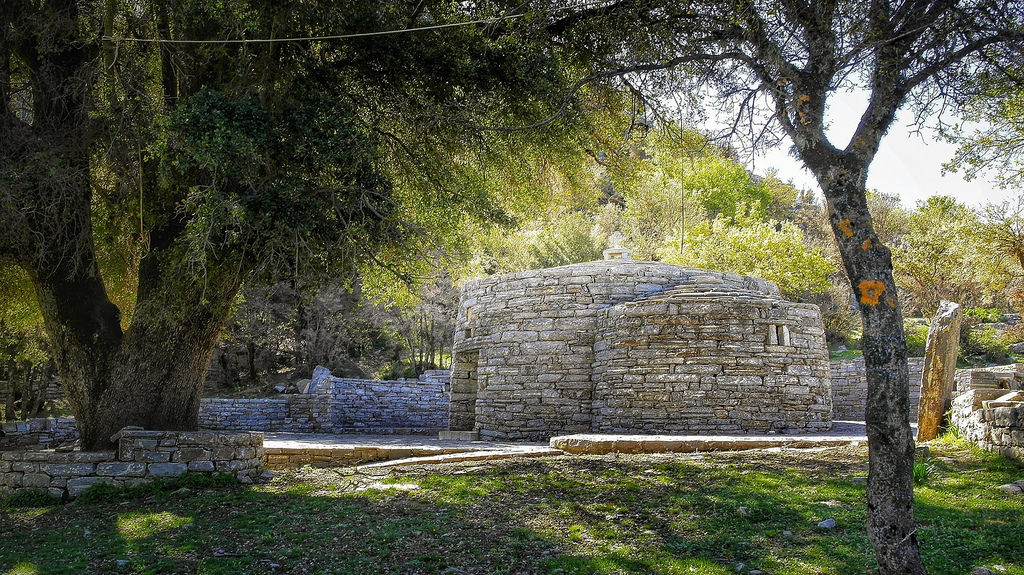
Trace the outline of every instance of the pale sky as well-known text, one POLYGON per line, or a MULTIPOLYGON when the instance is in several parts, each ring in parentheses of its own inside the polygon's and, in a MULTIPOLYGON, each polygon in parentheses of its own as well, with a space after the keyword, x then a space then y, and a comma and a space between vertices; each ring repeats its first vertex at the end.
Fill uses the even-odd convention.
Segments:
MULTIPOLYGON (((870 168, 867 186, 880 192, 899 196, 906 208, 913 208, 917 202, 933 195, 949 195, 972 207, 1003 201, 1016 195, 1017 191, 1000 189, 994 183, 994 177, 984 174, 972 181, 965 181, 959 173, 942 173, 942 164, 950 161, 957 147, 939 139, 928 130, 914 135, 907 119, 911 115, 903 112, 883 139, 878 153, 870 168)), ((768 151, 753 160, 752 167, 757 174, 775 167, 781 180, 792 180, 797 187, 811 189, 820 195, 820 191, 814 179, 797 160, 787 154, 790 145, 788 141, 781 148, 768 151)), ((840 94, 835 97, 829 112, 831 126, 828 132, 833 144, 844 148, 863 110, 863 102, 854 94, 840 94)))

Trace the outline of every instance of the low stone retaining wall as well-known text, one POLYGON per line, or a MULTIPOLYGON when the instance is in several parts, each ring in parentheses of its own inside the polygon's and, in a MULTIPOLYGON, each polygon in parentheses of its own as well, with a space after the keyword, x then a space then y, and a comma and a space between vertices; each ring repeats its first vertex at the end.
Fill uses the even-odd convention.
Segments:
POLYGON ((283 395, 267 399, 202 399, 200 411, 200 427, 205 429, 271 431, 305 433, 342 433, 363 432, 379 434, 433 432, 448 428, 450 371, 430 371, 418 379, 389 381, 330 377, 329 372, 311 383, 312 393, 283 395))
MULTIPOLYGON (((830 366, 833 412, 833 420, 863 421, 865 412, 867 397, 867 386, 864 359, 832 361, 830 366)), ((924 362, 924 358, 908 358, 910 388, 909 396, 910 404, 910 420, 916 422, 917 419, 924 362)))
POLYGON ((357 379, 335 379, 329 398, 329 411, 330 427, 333 432, 368 432, 393 431, 408 432, 437 431, 448 427, 449 398, 448 389, 450 374, 444 376, 414 380, 385 381, 357 379))
POLYGON ((1006 365, 977 369, 965 369, 957 370, 955 376, 955 386, 954 395, 962 394, 970 390, 993 389, 991 390, 1002 389, 1004 394, 1007 390, 1019 390, 1024 389, 1024 364, 1015 364, 1006 365))
POLYGON ((76 497, 91 486, 102 483, 125 487, 133 486, 160 478, 177 477, 190 473, 210 474, 231 473, 242 483, 251 483, 262 473, 264 454, 262 433, 245 432, 225 433, 208 431, 188 432, 150 431, 127 428, 120 433, 117 452, 59 452, 43 450, 0 451, 0 495, 6 495, 22 489, 46 490, 51 496, 64 499, 76 497))
POLYGON ((474 447, 449 447, 397 448, 389 446, 354 445, 342 447, 319 446, 315 447, 266 447, 266 468, 274 470, 293 469, 306 465, 317 467, 349 466, 367 463, 417 457, 422 457, 465 452, 474 450, 474 447))
POLYGON ((996 401, 1015 391, 1024 390, 1024 372, 1020 371, 1024 366, 1018 364, 986 369, 962 370, 957 373, 958 391, 963 390, 952 402, 951 424, 956 428, 960 436, 988 450, 1024 461, 1024 402, 1019 401, 1021 395, 1016 393, 1016 401, 996 401))
POLYGON ((287 394, 277 398, 255 399, 202 399, 200 410, 200 427, 204 429, 224 430, 280 431, 285 432, 308 433, 317 432, 327 427, 329 422, 324 413, 322 416, 318 408, 324 401, 315 394, 287 394))
POLYGON ((19 449, 42 449, 68 441, 77 440, 78 434, 74 418, 40 418, 23 421, 11 421, 0 424, 0 451, 19 449))
POLYGON ((970 390, 954 399, 953 404, 952 424, 958 429, 960 436, 976 444, 985 449, 1024 461, 1024 407, 1004 407, 984 408, 983 402, 995 399, 1006 392, 1001 390, 970 390))

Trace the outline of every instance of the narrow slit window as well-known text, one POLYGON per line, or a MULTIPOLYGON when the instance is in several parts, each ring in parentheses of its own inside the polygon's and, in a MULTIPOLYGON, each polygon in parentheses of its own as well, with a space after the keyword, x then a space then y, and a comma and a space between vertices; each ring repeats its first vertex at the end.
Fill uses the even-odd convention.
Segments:
POLYGON ((768 332, 767 345, 776 345, 787 346, 791 345, 791 341, 790 332, 788 326, 782 325, 768 325, 768 332))

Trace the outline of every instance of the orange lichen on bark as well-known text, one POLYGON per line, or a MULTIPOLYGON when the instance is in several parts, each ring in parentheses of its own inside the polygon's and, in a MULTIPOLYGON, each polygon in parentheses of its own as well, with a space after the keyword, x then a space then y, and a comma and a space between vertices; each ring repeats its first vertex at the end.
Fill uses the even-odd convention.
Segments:
POLYGON ((838 226, 843 233, 844 233, 846 237, 853 237, 853 231, 850 219, 845 219, 839 222, 838 226))
POLYGON ((891 296, 887 296, 886 298, 886 302, 889 306, 891 308, 895 308, 896 306, 896 299, 891 296))
POLYGON ((857 285, 860 292, 860 302, 867 305, 876 306, 879 304, 880 298, 887 288, 882 282, 873 280, 864 280, 857 285))
POLYGON ((861 249, 865 251, 869 250, 873 247, 873 243, 871 239, 869 238, 862 243, 861 249))

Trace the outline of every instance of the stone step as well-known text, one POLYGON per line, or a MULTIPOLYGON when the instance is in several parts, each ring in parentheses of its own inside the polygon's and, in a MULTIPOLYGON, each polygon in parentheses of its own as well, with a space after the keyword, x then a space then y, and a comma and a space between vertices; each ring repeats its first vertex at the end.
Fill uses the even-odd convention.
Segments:
POLYGON ((479 430, 467 431, 441 430, 438 434, 438 440, 457 441, 480 441, 479 430))
POLYGON ((423 457, 417 457, 373 463, 357 466, 357 471, 371 471, 377 469, 416 465, 432 465, 473 461, 491 461, 522 457, 544 457, 566 455, 563 451, 556 449, 530 446, 516 449, 486 450, 464 452, 423 457))
POLYGON ((664 453, 675 452, 680 453, 722 451, 735 451, 781 447, 794 448, 809 448, 841 446, 866 442, 866 436, 796 436, 792 435, 766 436, 666 436, 577 434, 550 438, 549 446, 573 454, 642 453, 664 453))

